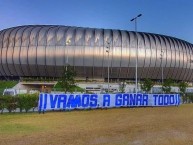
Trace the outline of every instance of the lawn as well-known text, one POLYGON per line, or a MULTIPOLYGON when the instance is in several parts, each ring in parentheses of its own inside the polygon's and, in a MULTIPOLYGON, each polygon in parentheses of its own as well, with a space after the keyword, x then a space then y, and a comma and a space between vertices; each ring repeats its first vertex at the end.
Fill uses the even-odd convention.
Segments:
POLYGON ((0 145, 63 145, 127 145, 193 145, 193 104, 189 104, 176 107, 138 108, 125 108, 102 110, 79 111, 65 112, 48 112, 44 114, 31 113, 13 114, 6 114, 0 115, 0 145))

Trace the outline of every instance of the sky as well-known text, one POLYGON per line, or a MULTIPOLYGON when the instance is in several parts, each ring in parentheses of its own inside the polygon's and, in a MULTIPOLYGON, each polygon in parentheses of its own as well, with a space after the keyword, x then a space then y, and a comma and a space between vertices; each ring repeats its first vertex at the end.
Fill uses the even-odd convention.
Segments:
POLYGON ((143 32, 147 32, 166 35, 178 38, 189 42, 193 44, 193 0, 0 0, 0 30, 15 26, 24 25, 35 25, 33 24, 74 26, 83 27, 97 28, 114 29, 118 29, 131 31, 135 30, 134 22, 130 22, 131 19, 139 14, 143 15, 137 19, 137 31, 143 32))

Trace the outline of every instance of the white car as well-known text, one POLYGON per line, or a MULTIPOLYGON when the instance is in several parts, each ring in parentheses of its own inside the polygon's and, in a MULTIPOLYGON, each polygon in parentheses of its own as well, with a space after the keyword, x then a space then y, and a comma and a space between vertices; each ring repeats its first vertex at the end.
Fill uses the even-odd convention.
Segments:
POLYGON ((8 95, 13 96, 17 95, 17 91, 14 89, 5 89, 3 93, 3 95, 8 95))

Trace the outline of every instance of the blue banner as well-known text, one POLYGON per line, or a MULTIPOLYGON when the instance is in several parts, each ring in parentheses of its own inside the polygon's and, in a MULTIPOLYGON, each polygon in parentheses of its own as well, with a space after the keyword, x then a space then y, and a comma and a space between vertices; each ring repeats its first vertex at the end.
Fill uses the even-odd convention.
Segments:
POLYGON ((178 94, 145 94, 137 93, 139 94, 133 93, 128 93, 120 94, 122 93, 116 94, 53 94, 41 93, 39 96, 39 111, 54 110, 61 109, 63 110, 68 109, 79 109, 98 108, 102 108, 123 107, 130 107, 151 106, 176 106, 180 105, 180 95, 178 94))

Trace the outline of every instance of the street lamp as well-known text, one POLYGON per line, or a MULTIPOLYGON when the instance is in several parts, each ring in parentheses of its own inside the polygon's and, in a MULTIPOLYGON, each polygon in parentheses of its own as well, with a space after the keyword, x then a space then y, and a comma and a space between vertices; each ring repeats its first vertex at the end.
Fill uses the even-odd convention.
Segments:
POLYGON ((137 79, 138 75, 137 77, 138 72, 137 74, 138 60, 138 43, 137 30, 137 18, 142 16, 142 14, 140 14, 130 20, 131 22, 134 21, 135 21, 135 35, 136 39, 135 37, 136 43, 135 42, 136 46, 136 72, 135 76, 136 74, 135 87, 135 91, 137 94, 138 90, 138 81, 137 83, 138 80, 137 79))
MULTIPOLYGON (((66 48, 67 52, 66 57, 66 70, 67 72, 68 60, 68 48, 66 48)), ((69 38, 66 42, 66 46, 68 46, 71 42, 71 40, 69 38)))
POLYGON ((109 92, 109 60, 110 46, 110 42, 107 41, 106 43, 107 43, 106 47, 106 51, 108 54, 108 94, 109 92))
MULTIPOLYGON (((163 86, 163 81, 164 81, 164 74, 163 74, 163 55, 164 55, 164 51, 163 50, 161 50, 160 59, 161 59, 161 67, 162 67, 162 86, 163 86)), ((162 90, 162 91, 164 91, 162 90)), ((163 92, 162 93, 163 93, 163 92)))

